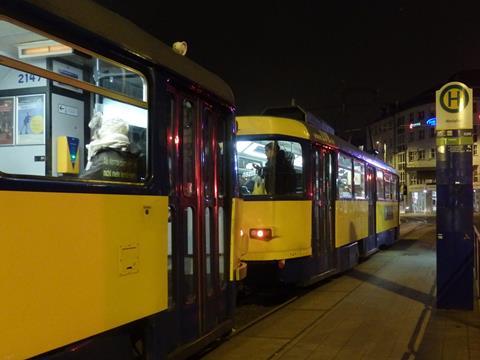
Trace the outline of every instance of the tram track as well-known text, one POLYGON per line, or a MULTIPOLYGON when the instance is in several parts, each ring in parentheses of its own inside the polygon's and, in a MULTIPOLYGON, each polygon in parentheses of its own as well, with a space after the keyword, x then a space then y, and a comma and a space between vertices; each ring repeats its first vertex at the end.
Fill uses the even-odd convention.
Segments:
POLYGON ((266 289, 262 288, 261 290, 255 291, 248 295, 244 296, 239 296, 237 309, 234 318, 234 328, 232 332, 227 338, 231 338, 242 333, 255 325, 273 315, 287 306, 298 300, 313 290, 336 277, 336 275, 331 278, 322 280, 308 286, 302 287, 295 286, 287 287, 279 286, 266 289))
POLYGON ((276 306, 266 312, 253 320, 237 328, 234 328, 230 337, 232 337, 238 335, 244 331, 250 328, 261 321, 272 315, 283 308, 297 300, 300 296, 297 295, 276 306))
MULTIPOLYGON (((256 286, 240 292, 237 298, 237 309, 234 318, 234 326, 231 333, 218 341, 212 348, 201 354, 206 355, 222 344, 234 338, 239 335, 251 336, 250 332, 246 331, 262 322, 267 321, 278 312, 301 298, 313 290, 324 285, 327 282, 333 281, 336 277, 348 276, 349 272, 347 271, 302 288, 300 287, 294 287, 274 286, 270 283, 264 281, 261 285, 256 286)), ((424 233, 423 229, 427 227, 429 234, 435 225, 431 223, 412 221, 409 225, 405 226, 401 234, 401 238, 408 243, 411 243, 410 239, 420 239, 424 237, 424 233), (420 237, 418 234, 420 229, 420 237)), ((325 315, 323 312, 313 323, 291 339, 279 350, 283 349, 294 342, 312 326, 321 317, 325 315)), ((402 250, 406 255, 410 254, 399 243, 391 248, 393 250, 402 250)), ((382 267, 391 262, 393 258, 387 256, 385 263, 382 267)), ((339 303, 332 305, 332 309, 344 299, 344 297, 337 302, 339 303)), ((356 287, 346 294, 347 296, 358 288, 356 287)))
POLYGON ((300 298, 311 290, 312 286, 305 288, 281 288, 280 293, 278 288, 271 288, 267 290, 255 291, 247 295, 239 296, 238 300, 240 303, 237 308, 234 317, 234 326, 230 334, 220 339, 209 347, 198 353, 188 359, 199 359, 205 356, 223 343, 239 335, 264 320, 268 318, 300 298), (276 301, 280 298, 282 300, 276 301))

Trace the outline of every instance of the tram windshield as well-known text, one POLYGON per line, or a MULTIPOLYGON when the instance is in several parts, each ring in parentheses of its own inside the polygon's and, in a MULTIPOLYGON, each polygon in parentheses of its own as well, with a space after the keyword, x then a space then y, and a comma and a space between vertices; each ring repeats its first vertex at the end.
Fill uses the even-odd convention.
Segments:
POLYGON ((265 139, 248 139, 242 137, 237 140, 237 145, 238 169, 240 192, 242 196, 283 195, 289 195, 304 194, 305 190, 304 169, 302 147, 299 142, 285 140, 265 139))

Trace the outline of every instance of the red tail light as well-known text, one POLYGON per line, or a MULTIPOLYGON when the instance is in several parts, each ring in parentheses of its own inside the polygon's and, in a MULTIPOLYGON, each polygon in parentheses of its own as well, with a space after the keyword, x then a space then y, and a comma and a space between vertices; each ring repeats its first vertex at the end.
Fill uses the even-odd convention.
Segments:
POLYGON ((261 228, 257 229, 250 229, 249 233, 250 237, 251 238, 261 240, 268 240, 272 239, 272 229, 268 228, 261 228))

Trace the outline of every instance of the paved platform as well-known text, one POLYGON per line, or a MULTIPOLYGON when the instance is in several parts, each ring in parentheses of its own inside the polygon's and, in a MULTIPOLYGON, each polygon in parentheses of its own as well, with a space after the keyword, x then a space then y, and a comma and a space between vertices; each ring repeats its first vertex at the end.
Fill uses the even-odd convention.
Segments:
POLYGON ((435 252, 434 248, 435 224, 407 222, 401 226, 401 241, 391 248, 380 252, 347 273, 316 286, 307 294, 250 328, 232 337, 204 356, 203 359, 240 359, 244 360, 265 359, 299 360, 308 359, 480 359, 480 312, 476 311, 442 311, 434 309, 435 297, 435 252))

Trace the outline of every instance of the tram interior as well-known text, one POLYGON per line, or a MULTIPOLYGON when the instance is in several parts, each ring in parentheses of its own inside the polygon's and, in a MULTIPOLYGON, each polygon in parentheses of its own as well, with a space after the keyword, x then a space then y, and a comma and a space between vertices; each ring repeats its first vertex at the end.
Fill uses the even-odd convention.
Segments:
POLYGON ((9 174, 79 178, 87 165, 87 145, 95 141, 96 130, 91 121, 96 116, 106 122, 112 119, 124 123, 125 136, 129 138, 122 140, 128 149, 135 147, 137 152, 142 154, 141 160, 145 163, 147 154, 147 110, 140 104, 146 104, 147 88, 145 79, 138 73, 121 65, 77 49, 8 21, 0 19, 0 55, 3 59, 0 69, 0 172, 9 174), (68 138, 67 152, 72 165, 70 170, 60 169, 58 162, 66 149, 58 145, 61 137, 68 138), (81 82, 79 87, 73 86, 68 79, 81 82), (63 78, 49 78, 51 73, 59 74, 63 78))
MULTIPOLYGON (((261 169, 266 167, 268 161, 265 149, 265 146, 274 140, 262 140, 237 140, 238 172, 241 196, 269 195, 265 193, 261 193, 257 191, 258 184, 265 181, 261 169)), ((277 143, 281 151, 283 151, 288 162, 290 162, 295 171, 295 187, 286 192, 289 194, 304 194, 304 179, 302 147, 298 142, 284 140, 280 140, 275 143, 277 143)), ((275 191, 271 195, 275 195, 275 191)))

